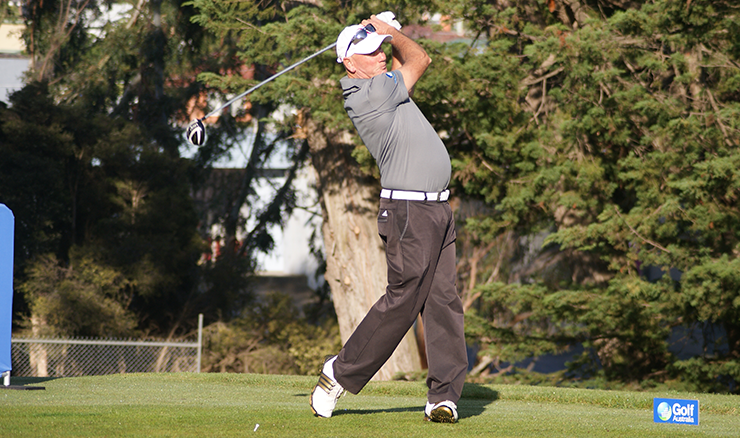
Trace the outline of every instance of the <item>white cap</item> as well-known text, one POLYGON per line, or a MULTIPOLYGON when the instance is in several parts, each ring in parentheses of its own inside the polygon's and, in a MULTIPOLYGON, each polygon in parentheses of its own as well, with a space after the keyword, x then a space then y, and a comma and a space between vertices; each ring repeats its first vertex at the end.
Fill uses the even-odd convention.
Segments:
POLYGON ((352 25, 345 28, 340 34, 337 39, 336 49, 338 57, 337 62, 342 64, 344 57, 349 57, 355 54, 369 54, 374 52, 384 41, 392 39, 392 35, 382 35, 375 32, 369 32, 366 38, 355 44, 351 43, 356 34, 364 27, 360 25, 352 25))

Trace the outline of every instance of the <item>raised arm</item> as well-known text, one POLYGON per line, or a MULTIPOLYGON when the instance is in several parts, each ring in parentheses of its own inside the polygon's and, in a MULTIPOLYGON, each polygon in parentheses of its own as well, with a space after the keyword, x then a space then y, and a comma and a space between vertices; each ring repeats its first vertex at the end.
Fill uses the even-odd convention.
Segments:
POLYGON ((392 47, 392 70, 399 70, 402 74, 408 91, 411 92, 415 84, 420 78, 431 63, 431 59, 423 48, 414 41, 396 29, 372 15, 369 20, 362 20, 362 25, 372 24, 379 34, 388 34, 393 37, 390 43, 392 47))

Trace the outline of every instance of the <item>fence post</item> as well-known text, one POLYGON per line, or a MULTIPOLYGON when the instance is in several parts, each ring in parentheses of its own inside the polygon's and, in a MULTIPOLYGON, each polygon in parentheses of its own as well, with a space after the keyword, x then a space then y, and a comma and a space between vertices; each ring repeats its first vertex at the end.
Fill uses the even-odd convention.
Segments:
POLYGON ((3 386, 10 386, 10 372, 12 369, 11 346, 12 318, 13 276, 14 234, 14 217, 12 212, 5 204, 0 204, 0 374, 3 378, 3 386))
POLYGON ((198 317, 198 336, 197 359, 197 373, 201 373, 201 360, 202 342, 203 320, 203 314, 201 313, 198 317))

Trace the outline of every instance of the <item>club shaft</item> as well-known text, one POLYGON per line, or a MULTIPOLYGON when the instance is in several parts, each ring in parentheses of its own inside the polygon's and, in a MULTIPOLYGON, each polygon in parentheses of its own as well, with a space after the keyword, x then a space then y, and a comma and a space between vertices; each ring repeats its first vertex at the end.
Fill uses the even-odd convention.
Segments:
POLYGON ((217 114, 225 108, 247 95, 271 81, 295 68, 330 49, 334 48, 336 46, 336 42, 335 42, 313 54, 273 75, 226 102, 226 103, 220 106, 204 116, 204 117, 199 120, 204 120, 217 114))

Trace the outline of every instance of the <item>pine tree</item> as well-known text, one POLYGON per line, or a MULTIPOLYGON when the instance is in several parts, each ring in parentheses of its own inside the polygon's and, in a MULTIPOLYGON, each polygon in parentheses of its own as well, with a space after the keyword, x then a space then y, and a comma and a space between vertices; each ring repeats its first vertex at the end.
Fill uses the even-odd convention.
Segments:
POLYGON ((448 147, 454 151, 458 187, 487 207, 488 212, 471 215, 466 228, 472 242, 498 249, 502 256, 489 255, 486 269, 479 269, 477 288, 467 292, 482 298, 477 308, 468 314, 469 335, 479 343, 488 362, 511 362, 581 343, 587 348, 572 368, 623 382, 678 379, 701 390, 728 390, 736 387, 739 363, 737 263, 738 115, 738 7, 730 2, 664 0, 645 3, 602 1, 580 3, 556 0, 485 3, 447 2, 439 7, 454 11, 453 19, 462 19, 477 37, 476 46, 440 46, 436 55, 438 82, 431 90, 422 83, 416 95, 429 97, 423 108, 437 116, 432 123, 446 130, 448 147), (694 359, 681 361, 669 348, 668 337, 676 328, 693 329, 713 328, 714 338, 697 339, 705 352, 694 359), (535 253, 524 246, 546 235, 544 242, 535 253), (458 85, 439 92, 454 76, 458 85), (505 246, 512 237, 518 244, 505 246))

